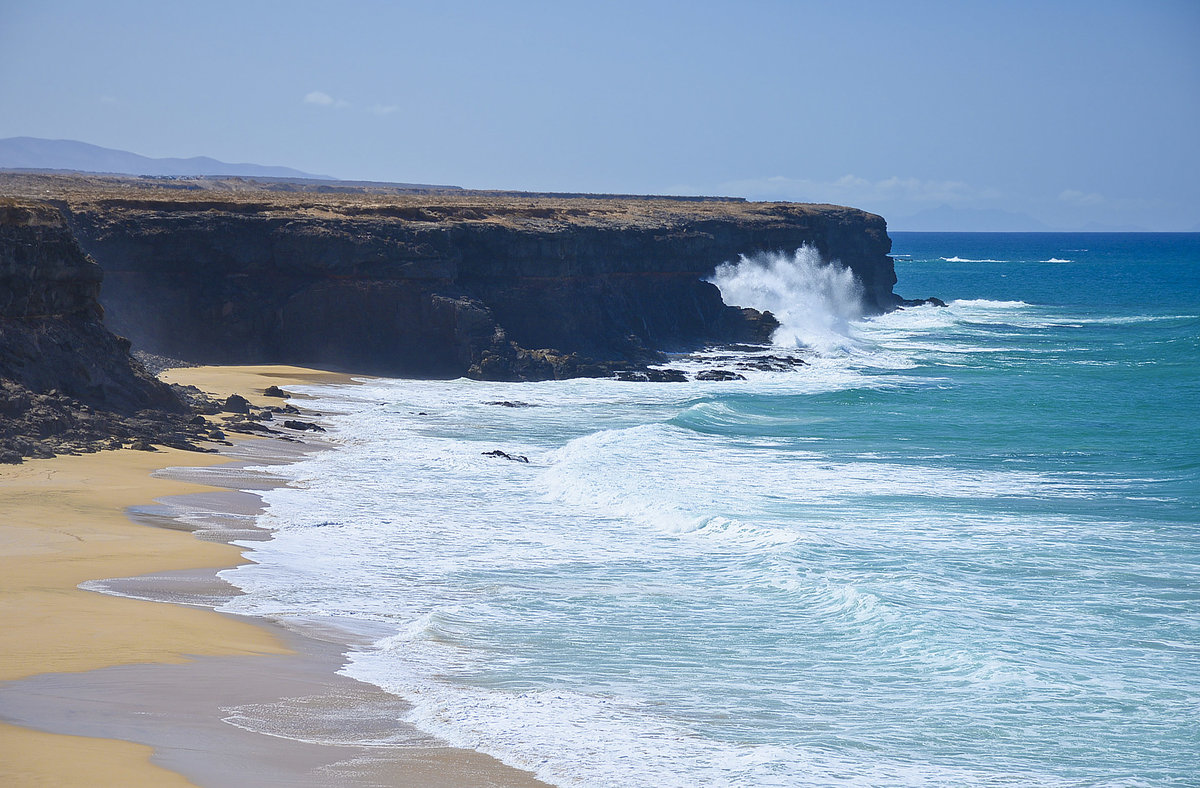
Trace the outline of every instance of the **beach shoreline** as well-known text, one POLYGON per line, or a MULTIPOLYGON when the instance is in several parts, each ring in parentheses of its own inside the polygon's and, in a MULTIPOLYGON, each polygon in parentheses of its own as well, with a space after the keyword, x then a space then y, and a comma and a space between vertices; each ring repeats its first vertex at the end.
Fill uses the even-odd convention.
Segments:
MULTIPOLYGON (((372 686, 338 675, 347 645, 343 632, 325 639, 316 628, 301 633, 272 621, 222 614, 211 608, 238 591, 217 577, 219 571, 253 559, 228 541, 270 538, 252 524, 262 500, 244 489, 271 484, 268 476, 239 473, 241 467, 290 462, 320 446, 249 437, 215 455, 169 449, 151 452, 127 450, 33 461, 0 470, 0 497, 12 513, 0 527, 5 629, 0 640, 0 781, 13 785, 428 785, 531 786, 543 783, 488 756, 450 747, 399 721, 405 702, 372 686)), ((196 367, 168 371, 162 377, 222 397, 238 392, 257 407, 281 402, 260 396, 266 386, 350 382, 350 376, 292 367, 196 367)))

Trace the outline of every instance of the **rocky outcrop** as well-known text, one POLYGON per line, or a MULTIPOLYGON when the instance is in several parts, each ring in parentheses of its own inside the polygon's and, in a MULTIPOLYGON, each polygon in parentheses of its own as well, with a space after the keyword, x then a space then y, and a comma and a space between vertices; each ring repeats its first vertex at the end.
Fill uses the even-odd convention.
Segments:
POLYGON ((716 286, 706 281, 720 264, 759 251, 792 251, 806 244, 851 269, 862 284, 868 311, 881 312, 897 306, 889 240, 882 218, 850 208, 705 199, 559 197, 466 192, 441 194, 268 192, 243 183, 216 184, 45 176, 27 188, 50 192, 64 209, 79 241, 106 272, 101 298, 109 324, 142 351, 203 363, 285 362, 401 376, 538 379, 615 373, 663 360, 662 353, 730 342, 766 342, 778 324, 771 315, 725 305, 716 286))
POLYGON ((113 334, 102 324, 102 310, 98 301, 102 275, 100 267, 82 252, 56 208, 32 202, 0 199, 0 462, 16 462, 23 456, 46 457, 57 453, 115 447, 138 441, 187 445, 194 430, 187 422, 190 414, 171 388, 154 378, 129 355, 129 342, 113 334))

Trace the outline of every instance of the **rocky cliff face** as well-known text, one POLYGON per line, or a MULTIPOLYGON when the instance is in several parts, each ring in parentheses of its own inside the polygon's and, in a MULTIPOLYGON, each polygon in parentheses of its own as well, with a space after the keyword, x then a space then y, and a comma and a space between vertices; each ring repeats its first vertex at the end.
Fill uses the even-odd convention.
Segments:
POLYGON ((156 379, 130 357, 128 342, 104 328, 99 298, 102 269, 84 254, 57 209, 49 205, 0 198, 0 462, 16 462, 23 456, 46 457, 55 453, 122 446, 122 440, 146 439, 183 444, 187 408, 169 387, 156 379))
POLYGON ((125 413, 140 409, 180 405, 168 387, 151 376, 129 356, 129 342, 112 334, 103 324, 99 298, 102 276, 101 268, 84 254, 58 211, 51 206, 0 200, 0 378, 20 384, 34 392, 58 391, 83 403, 125 413))
POLYGON ((881 312, 896 305, 889 239, 881 217, 836 206, 640 199, 534 198, 484 194, 403 196, 218 194, 115 194, 69 198, 70 221, 78 239, 106 271, 102 297, 110 325, 147 351, 195 361, 219 363, 283 362, 331 366, 396 375, 529 379, 594 374, 658 359, 660 352, 720 342, 765 340, 775 325, 771 317, 725 305, 716 287, 704 280, 718 265, 745 253, 795 249, 807 243, 853 270, 864 286, 868 308, 881 312))

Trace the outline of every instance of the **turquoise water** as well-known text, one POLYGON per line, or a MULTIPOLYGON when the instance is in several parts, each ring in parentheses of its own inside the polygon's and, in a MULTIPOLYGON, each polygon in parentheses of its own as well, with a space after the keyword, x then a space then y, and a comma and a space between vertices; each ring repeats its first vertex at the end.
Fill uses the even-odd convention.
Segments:
POLYGON ((745 370, 745 381, 669 384, 572 381, 537 384, 376 380, 358 386, 309 388, 338 448, 287 467, 293 486, 267 493, 273 541, 253 544, 255 562, 223 575, 247 591, 227 608, 371 634, 372 646, 351 648, 346 672, 392 691, 414 704, 408 720, 451 743, 484 750, 559 785, 1059 785, 1072 786, 1195 785, 1200 768, 1200 323, 1200 235, 896 234, 898 293, 951 302, 864 320, 856 310, 853 283, 820 265, 811 251, 737 263, 717 278, 729 302, 770 307, 784 318, 776 350, 757 353, 716 351, 672 361, 685 370, 730 369, 765 354, 800 353, 809 364, 776 372, 745 370), (528 457, 529 464, 483 456, 493 448, 528 457))

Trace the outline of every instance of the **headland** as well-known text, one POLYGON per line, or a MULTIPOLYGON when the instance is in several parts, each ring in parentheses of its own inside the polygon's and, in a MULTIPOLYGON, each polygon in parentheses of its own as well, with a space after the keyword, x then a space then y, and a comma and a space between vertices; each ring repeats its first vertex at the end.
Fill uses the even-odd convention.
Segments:
POLYGON ((777 323, 771 316, 724 304, 710 278, 716 266, 756 252, 791 251, 808 244, 852 271, 861 283, 867 312, 884 312, 899 304, 885 221, 870 213, 841 206, 746 202, 734 199, 561 195, 414 189, 243 179, 171 179, 0 173, 0 194, 57 206, 82 249, 104 270, 100 298, 109 328, 141 350, 204 364, 288 363, 398 376, 527 380, 602 375, 662 361, 662 353, 724 342, 766 342, 777 323))

